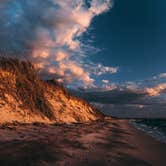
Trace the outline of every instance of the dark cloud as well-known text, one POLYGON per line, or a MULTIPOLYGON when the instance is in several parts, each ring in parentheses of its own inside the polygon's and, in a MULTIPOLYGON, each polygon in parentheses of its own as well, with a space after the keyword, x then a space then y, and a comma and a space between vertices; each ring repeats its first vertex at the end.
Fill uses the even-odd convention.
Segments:
POLYGON ((81 97, 88 101, 92 103, 97 107, 103 112, 108 115, 124 118, 166 118, 166 99, 161 96, 152 96, 147 93, 146 88, 144 89, 128 89, 128 88, 124 86, 120 86, 115 89, 111 90, 101 89, 95 89, 83 90, 81 88, 78 92, 78 90, 71 90, 71 93, 75 95, 76 96, 81 97))
POLYGON ((115 90, 105 91, 92 91, 88 92, 84 91, 71 91, 74 95, 79 96, 90 102, 94 102, 106 104, 124 104, 133 103, 142 98, 146 96, 146 93, 142 92, 135 92, 130 90, 126 90, 114 89, 115 90))

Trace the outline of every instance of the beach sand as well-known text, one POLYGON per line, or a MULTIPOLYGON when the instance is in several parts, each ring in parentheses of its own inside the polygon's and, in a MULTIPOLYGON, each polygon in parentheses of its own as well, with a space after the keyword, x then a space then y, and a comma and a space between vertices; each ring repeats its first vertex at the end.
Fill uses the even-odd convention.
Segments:
POLYGON ((0 166, 151 166, 166 166, 166 144, 163 144, 151 137, 133 127, 127 120, 119 120, 108 118, 107 119, 90 123, 82 124, 59 124, 50 125, 34 123, 35 124, 8 124, 0 126, 0 166))

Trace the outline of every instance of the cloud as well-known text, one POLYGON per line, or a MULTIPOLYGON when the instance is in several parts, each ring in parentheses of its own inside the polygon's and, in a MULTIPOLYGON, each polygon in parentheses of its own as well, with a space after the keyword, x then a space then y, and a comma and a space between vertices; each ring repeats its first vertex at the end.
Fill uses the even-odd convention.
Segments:
POLYGON ((93 68, 95 69, 94 74, 98 75, 99 76, 106 73, 112 73, 113 74, 118 72, 119 68, 117 67, 110 67, 104 66, 101 64, 99 64, 95 67, 97 68, 93 68))
MULTIPOLYGON (((129 89, 125 89, 122 87, 115 86, 117 87, 115 88, 110 89, 108 88, 95 88, 83 91, 74 91, 74 95, 81 97, 90 102, 93 102, 107 104, 132 104, 136 103, 146 96, 148 95, 143 91, 145 90, 139 90, 134 91, 129 89)), ((140 102, 139 104, 141 104, 140 102)))
POLYGON ((59 62, 67 58, 68 56, 69 55, 62 50, 63 51, 59 51, 61 50, 57 51, 55 59, 58 63, 59 62))
POLYGON ((166 117, 166 85, 165 80, 163 80, 164 75, 162 74, 155 77, 146 80, 142 80, 135 82, 126 82, 122 84, 114 83, 110 83, 109 80, 102 80, 102 81, 106 86, 101 87, 103 88, 93 88, 77 91, 72 91, 73 95, 79 96, 92 103, 103 112, 106 114, 117 117, 126 118, 161 118, 166 117), (161 79, 162 76, 162 81, 161 79))
POLYGON ((147 88, 145 89, 148 95, 151 96, 160 96, 161 92, 162 94, 166 89, 166 83, 162 83, 164 84, 159 84, 156 86, 149 88, 147 88))
POLYGON ((101 87, 103 88, 95 88, 85 89, 84 91, 80 91, 76 93, 75 94, 82 97, 83 98, 88 101, 93 102, 107 104, 113 104, 118 105, 116 104, 121 104, 132 105, 130 104, 139 105, 164 105, 166 104, 166 100, 160 95, 163 94, 166 92, 166 85, 165 83, 161 84, 158 84, 154 86, 148 87, 140 85, 140 83, 131 82, 127 82, 123 84, 121 84, 109 83, 109 80, 102 80, 102 81, 106 86, 101 87))
POLYGON ((132 90, 136 90, 140 88, 139 87, 137 83, 136 82, 132 82, 128 81, 130 82, 126 82, 124 86, 128 89, 132 90))
POLYGON ((108 84, 109 82, 109 80, 102 80, 103 83, 108 84))
POLYGON ((93 88, 82 90, 72 91, 70 92, 74 95, 81 97, 86 100, 93 103, 99 109, 106 114, 117 117, 126 118, 161 118, 166 117, 166 110, 165 112, 166 106, 166 93, 165 95, 166 89, 166 83, 159 83, 160 79, 158 76, 158 79, 151 78, 149 79, 136 82, 126 82, 122 84, 114 83, 110 83, 109 80, 102 80, 106 86, 104 86, 101 88, 93 88))
POLYGON ((91 77, 92 74, 97 75, 108 73, 117 73, 117 68, 108 67, 101 64, 97 64, 92 67, 84 60, 88 58, 84 54, 84 45, 80 39, 79 39, 88 28, 92 22, 93 18, 109 10, 112 4, 110 0, 92 0, 88 1, 84 0, 36 0, 35 1, 29 0, 7 0, 0 2, 0 50, 2 55, 22 58, 31 60, 39 67, 42 75, 46 75, 48 71, 48 76, 60 77, 60 80, 68 84, 76 83, 78 80, 78 84, 83 84, 83 86, 89 86, 94 84, 94 81, 91 77), (95 69, 91 69, 95 66, 95 69))
POLYGON ((153 77, 153 79, 161 79, 166 78, 166 73, 162 73, 158 75, 153 77))

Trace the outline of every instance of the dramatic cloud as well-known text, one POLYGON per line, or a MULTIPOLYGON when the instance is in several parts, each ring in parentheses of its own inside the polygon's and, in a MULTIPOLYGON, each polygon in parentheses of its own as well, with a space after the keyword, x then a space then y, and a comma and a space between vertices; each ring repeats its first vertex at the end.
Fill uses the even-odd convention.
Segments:
POLYGON ((93 18, 98 15, 109 10, 111 6, 111 0, 91 0, 89 1, 83 0, 16 0, 5 0, 0 2, 0 47, 1 55, 6 56, 15 56, 21 58, 28 59, 36 63, 36 66, 40 68, 42 75, 56 77, 60 81, 69 84, 78 82, 78 85, 89 86, 94 84, 94 79, 91 78, 91 75, 99 75, 107 73, 116 73, 118 69, 116 68, 104 66, 102 64, 98 64, 91 66, 91 63, 85 63, 86 55, 85 57, 84 51, 85 45, 81 42, 80 38, 90 25, 93 18))
POLYGON ((81 89, 78 91, 71 90, 71 93, 73 93, 73 95, 81 97, 90 102, 91 102, 104 113, 112 116, 124 118, 162 118, 166 117, 166 88, 165 73, 164 75, 163 73, 153 77, 146 80, 142 80, 135 82, 126 82, 122 84, 114 83, 110 83, 110 81, 108 80, 102 80, 104 86, 101 88, 81 89))
POLYGON ((129 89, 124 89, 121 87, 117 87, 114 89, 109 89, 105 88, 101 89, 96 89, 81 91, 70 91, 75 95, 81 97, 90 102, 102 103, 107 104, 127 104, 132 103, 132 104, 136 102, 147 95, 143 90, 135 91, 133 91, 129 89))
POLYGON ((128 89, 128 87, 123 85, 124 86, 119 86, 117 85, 115 89, 111 89, 103 88, 97 89, 99 88, 88 90, 72 91, 70 92, 74 94, 73 95, 81 97, 90 102, 96 107, 100 109, 103 113, 116 117, 125 118, 147 118, 145 117, 152 118, 162 118, 166 117, 166 111, 165 113, 166 106, 166 102, 165 98, 163 98, 157 95, 152 95, 147 92, 146 88, 141 89, 140 87, 138 90, 138 86, 135 90, 133 87, 128 89))

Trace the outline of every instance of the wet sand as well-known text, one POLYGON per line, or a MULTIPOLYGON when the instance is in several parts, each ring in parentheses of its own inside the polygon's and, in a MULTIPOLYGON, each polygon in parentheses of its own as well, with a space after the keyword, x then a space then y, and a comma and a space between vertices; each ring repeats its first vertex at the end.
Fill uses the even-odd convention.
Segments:
POLYGON ((36 124, 28 125, 26 124, 4 125, 0 127, 0 166, 151 166, 166 166, 166 144, 163 144, 157 141, 153 138, 136 129, 126 120, 104 119, 106 120, 83 124, 74 124, 68 125, 64 124, 60 125, 54 125, 36 124))

